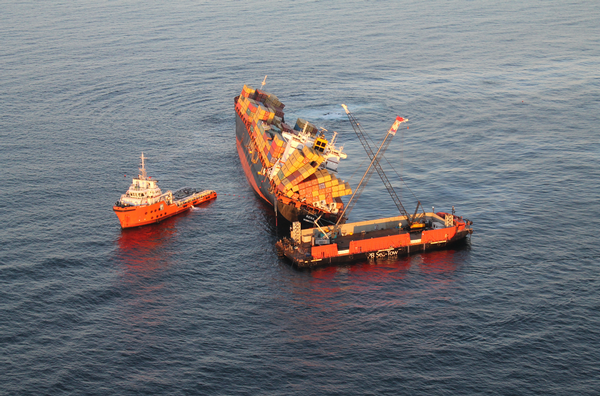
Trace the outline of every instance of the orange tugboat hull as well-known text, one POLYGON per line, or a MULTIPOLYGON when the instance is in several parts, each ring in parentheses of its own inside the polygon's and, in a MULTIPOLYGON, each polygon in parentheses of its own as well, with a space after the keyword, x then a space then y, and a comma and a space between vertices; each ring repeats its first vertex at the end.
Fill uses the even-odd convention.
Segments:
POLYGON ((176 203, 168 204, 162 201, 151 205, 135 206, 113 206, 113 209, 119 219, 122 228, 131 228, 160 222, 168 218, 176 215, 188 210, 192 207, 217 198, 217 193, 211 190, 195 199, 180 205, 176 203))

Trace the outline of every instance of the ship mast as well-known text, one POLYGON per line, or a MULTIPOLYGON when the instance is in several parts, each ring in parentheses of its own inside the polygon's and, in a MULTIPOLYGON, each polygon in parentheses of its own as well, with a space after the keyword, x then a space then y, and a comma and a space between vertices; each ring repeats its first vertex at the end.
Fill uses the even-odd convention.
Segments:
POLYGON ((265 75, 263 82, 261 84, 261 90, 260 88, 261 92, 266 84, 267 75, 265 75))
POLYGON ((139 168, 140 173, 139 176, 140 180, 147 180, 147 174, 146 172, 144 160, 147 158, 143 156, 145 155, 143 153, 142 151, 141 158, 141 168, 139 168))

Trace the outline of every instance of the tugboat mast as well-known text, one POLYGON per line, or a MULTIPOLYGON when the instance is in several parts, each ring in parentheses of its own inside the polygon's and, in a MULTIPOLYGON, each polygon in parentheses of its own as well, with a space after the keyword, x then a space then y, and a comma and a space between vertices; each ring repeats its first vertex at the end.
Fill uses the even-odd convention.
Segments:
POLYGON ((147 174, 146 172, 144 160, 146 159, 144 156, 143 152, 142 151, 141 158, 141 168, 139 168, 140 173, 139 176, 140 180, 147 180, 147 174))

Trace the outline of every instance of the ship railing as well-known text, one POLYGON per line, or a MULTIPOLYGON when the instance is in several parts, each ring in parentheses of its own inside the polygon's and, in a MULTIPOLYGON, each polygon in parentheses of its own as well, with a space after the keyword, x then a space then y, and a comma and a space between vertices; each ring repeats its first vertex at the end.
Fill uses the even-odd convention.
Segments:
POLYGON ((147 187, 145 188, 138 185, 131 185, 129 189, 131 191, 140 191, 153 190, 157 188, 149 188, 147 187))

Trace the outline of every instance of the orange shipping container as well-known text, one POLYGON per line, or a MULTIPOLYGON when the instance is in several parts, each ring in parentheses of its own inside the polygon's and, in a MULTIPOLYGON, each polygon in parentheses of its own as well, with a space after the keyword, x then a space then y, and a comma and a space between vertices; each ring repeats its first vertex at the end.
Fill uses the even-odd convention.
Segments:
POLYGON ((324 258, 333 257, 338 255, 338 251, 337 244, 328 244, 330 245, 313 246, 311 249, 311 254, 313 258, 324 258))

